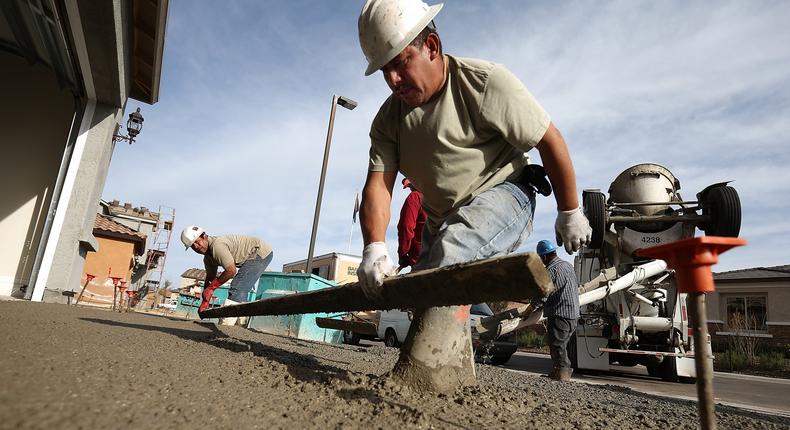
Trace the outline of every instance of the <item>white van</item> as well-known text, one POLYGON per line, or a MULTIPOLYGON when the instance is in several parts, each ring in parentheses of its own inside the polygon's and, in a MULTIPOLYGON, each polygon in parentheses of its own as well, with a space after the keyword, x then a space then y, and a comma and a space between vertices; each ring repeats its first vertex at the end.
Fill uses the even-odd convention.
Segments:
POLYGON ((380 312, 380 318, 377 330, 377 334, 379 338, 384 340, 385 345, 389 347, 398 347, 405 339, 411 323, 412 317, 412 312, 407 310, 389 310, 380 312))

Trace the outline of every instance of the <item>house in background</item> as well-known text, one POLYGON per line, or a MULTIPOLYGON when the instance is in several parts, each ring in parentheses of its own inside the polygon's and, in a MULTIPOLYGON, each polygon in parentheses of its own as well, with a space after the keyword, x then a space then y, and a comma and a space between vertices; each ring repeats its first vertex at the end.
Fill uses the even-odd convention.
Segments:
POLYGON ((181 274, 179 286, 178 290, 186 294, 193 295, 201 292, 206 275, 205 269, 191 268, 181 274))
POLYGON ((758 267, 718 273, 714 273, 715 292, 706 294, 706 306, 710 332, 714 341, 726 342, 727 338, 736 334, 759 338, 768 344, 779 345, 790 344, 790 290, 790 265, 769 267, 758 267))
POLYGON ((91 251, 87 253, 83 273, 81 279, 81 284, 86 286, 79 304, 112 307, 115 297, 115 288, 111 277, 117 277, 128 282, 131 278, 136 258, 144 253, 146 239, 145 235, 116 222, 100 214, 96 214, 93 234, 98 244, 98 252, 91 251), (93 279, 85 285, 88 279, 88 274, 93 275, 93 279))
POLYGON ((66 301, 61 293, 79 285, 88 252, 98 250, 99 242, 93 234, 96 210, 107 175, 116 140, 117 124, 127 122, 124 113, 129 98, 149 104, 158 102, 169 0, 1 0, 0 5, 0 125, 2 132, 1 157, 6 161, 0 172, 0 181, 3 185, 3 198, 0 202, 0 237, 4 238, 0 252, 0 294, 40 301, 66 301))
POLYGON ((145 207, 136 207, 128 202, 121 204, 119 200, 107 201, 101 200, 99 204, 100 212, 106 217, 135 231, 147 237, 144 253, 136 258, 130 281, 130 288, 138 292, 142 298, 150 291, 156 291, 161 286, 166 258, 174 223, 175 209, 164 206, 160 206, 159 212, 153 212, 145 207))

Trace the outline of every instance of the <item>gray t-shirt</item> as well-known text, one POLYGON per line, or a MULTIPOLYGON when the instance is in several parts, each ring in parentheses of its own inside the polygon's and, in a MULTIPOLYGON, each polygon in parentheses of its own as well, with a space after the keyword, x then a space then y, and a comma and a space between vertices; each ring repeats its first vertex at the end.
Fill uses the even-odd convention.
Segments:
POLYGON ((401 171, 424 195, 423 207, 428 217, 428 226, 434 233, 446 218, 479 194, 508 179, 514 179, 528 160, 526 153, 539 143, 549 126, 550 117, 520 81, 502 65, 480 60, 447 56, 447 80, 439 95, 431 102, 415 108, 406 107, 396 96, 390 96, 382 105, 372 124, 370 133, 371 143, 369 165, 369 171, 401 171))
POLYGON ((239 267, 248 260, 256 256, 267 257, 272 251, 272 247, 264 241, 255 237, 239 235, 227 235, 223 236, 208 236, 208 249, 204 257, 204 264, 207 274, 215 275, 219 266, 226 267, 234 266, 239 267))

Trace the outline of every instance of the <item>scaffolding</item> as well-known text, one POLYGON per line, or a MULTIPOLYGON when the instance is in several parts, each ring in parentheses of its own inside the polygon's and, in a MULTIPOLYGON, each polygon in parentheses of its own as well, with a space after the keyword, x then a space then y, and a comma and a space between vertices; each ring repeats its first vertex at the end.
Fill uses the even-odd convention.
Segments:
POLYGON ((148 247, 145 258, 145 270, 143 278, 138 283, 137 288, 139 301, 137 305, 137 309, 144 309, 147 305, 152 309, 157 308, 159 301, 158 296, 162 287, 162 280, 164 276, 164 270, 175 219, 175 209, 168 206, 159 206, 157 224, 153 233, 153 237, 148 243, 148 247), (151 291, 153 291, 152 299, 152 303, 148 304, 146 303, 151 291))

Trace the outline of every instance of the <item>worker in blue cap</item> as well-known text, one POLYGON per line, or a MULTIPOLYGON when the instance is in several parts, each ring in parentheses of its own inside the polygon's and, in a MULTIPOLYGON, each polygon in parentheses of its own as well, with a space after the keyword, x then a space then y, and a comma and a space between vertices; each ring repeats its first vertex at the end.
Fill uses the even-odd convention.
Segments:
POLYGON ((547 320, 546 328, 553 368, 548 377, 555 380, 566 381, 570 379, 572 372, 571 363, 568 356, 567 347, 569 341, 576 328, 579 315, 578 281, 571 264, 557 256, 557 246, 549 240, 542 240, 537 244, 536 251, 547 269, 556 289, 548 297, 537 300, 533 305, 538 306, 543 305, 543 313, 547 320))

